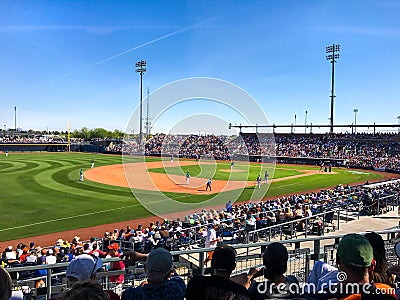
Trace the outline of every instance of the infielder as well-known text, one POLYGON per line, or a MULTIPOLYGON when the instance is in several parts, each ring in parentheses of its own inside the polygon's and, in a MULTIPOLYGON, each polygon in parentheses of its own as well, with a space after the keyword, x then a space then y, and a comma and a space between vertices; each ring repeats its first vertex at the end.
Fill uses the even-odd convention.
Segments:
POLYGON ((188 171, 186 174, 186 185, 189 185, 190 178, 190 174, 188 171))
POLYGON ((257 180, 257 186, 259 190, 260 188, 261 182, 261 178, 260 175, 258 175, 257 180))
POLYGON ((80 177, 79 181, 84 181, 84 173, 83 169, 80 169, 80 177))
POLYGON ((211 177, 207 182, 206 188, 206 192, 207 191, 209 187, 210 191, 212 191, 212 185, 211 187, 212 181, 211 177))
POLYGON ((91 164, 91 168, 94 168, 94 159, 92 159, 91 164))

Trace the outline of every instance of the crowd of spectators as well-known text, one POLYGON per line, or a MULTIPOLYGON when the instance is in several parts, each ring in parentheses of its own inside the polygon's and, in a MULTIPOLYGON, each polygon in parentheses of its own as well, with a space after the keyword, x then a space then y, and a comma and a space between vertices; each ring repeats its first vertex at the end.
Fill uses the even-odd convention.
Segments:
MULTIPOLYGON (((288 274, 289 256, 287 248, 279 242, 269 244, 262 255, 262 266, 251 266, 248 271, 233 275, 233 271, 236 269, 237 253, 233 247, 226 245, 217 246, 212 253, 210 275, 193 275, 186 284, 174 268, 174 261, 170 252, 161 247, 154 248, 148 255, 139 256, 133 251, 124 253, 125 260, 120 262, 124 267, 143 260, 146 278, 139 286, 124 287, 118 294, 114 285, 102 287, 97 278, 98 271, 103 271, 104 266, 101 258, 87 254, 81 254, 71 260, 66 270, 68 289, 62 293, 59 299, 79 299, 83 300, 96 299, 128 300, 139 299, 207 300, 238 299, 244 300, 251 299, 375 299, 389 300, 397 299, 400 294, 400 290, 397 286, 400 265, 388 265, 383 237, 373 232, 362 235, 353 233, 342 236, 337 247, 335 265, 330 265, 318 260, 306 278, 307 285, 302 285, 294 275, 288 274)), ((12 292, 12 278, 4 268, 0 266, 0 299, 10 299, 12 292)), ((397 243, 393 249, 398 257, 400 253, 400 248, 397 243)), ((15 295, 13 299, 22 299, 15 295)), ((114 243, 107 248, 113 248, 114 243)))
POLYGON ((158 155, 169 156, 173 155, 181 157, 197 159, 209 158, 219 160, 233 160, 237 157, 243 156, 275 156, 280 158, 288 157, 292 158, 297 157, 319 159, 341 159, 347 166, 400 171, 400 140, 398 134, 379 134, 373 135, 361 134, 307 135, 274 135, 250 134, 238 136, 192 135, 173 135, 157 134, 145 142, 144 149, 140 148, 139 144, 133 141, 128 143, 115 143, 107 150, 132 154, 158 155))
POLYGON ((66 143, 66 139, 65 141, 64 138, 58 136, 48 135, 4 135, 0 136, 0 143, 35 143, 39 144, 44 143, 66 143))
MULTIPOLYGON (((361 209, 372 208, 379 198, 400 193, 400 181, 388 181, 372 187, 357 186, 353 187, 340 185, 334 188, 313 192, 282 197, 272 200, 249 203, 233 203, 229 200, 223 209, 206 209, 186 215, 183 219, 155 221, 143 226, 139 225, 135 228, 128 227, 121 229, 116 228, 104 233, 104 238, 93 238, 89 241, 82 241, 77 235, 69 242, 60 238, 50 247, 43 248, 33 242, 28 245, 18 243, 15 248, 11 245, 1 251, 1 265, 6 266, 13 266, 51 264, 70 261, 76 256, 82 254, 88 254, 100 257, 114 257, 121 253, 120 245, 125 242, 133 246, 129 247, 139 253, 149 253, 153 248, 160 247, 170 250, 177 250, 181 246, 193 245, 192 241, 198 241, 195 247, 204 247, 210 228, 217 224, 217 234, 223 239, 227 232, 250 231, 288 222, 306 217, 312 218, 316 214, 336 208, 352 205, 361 209)), ((304 222, 300 220, 296 226, 298 231, 306 230, 304 226, 304 222)), ((385 209, 383 201, 380 208, 385 209)))

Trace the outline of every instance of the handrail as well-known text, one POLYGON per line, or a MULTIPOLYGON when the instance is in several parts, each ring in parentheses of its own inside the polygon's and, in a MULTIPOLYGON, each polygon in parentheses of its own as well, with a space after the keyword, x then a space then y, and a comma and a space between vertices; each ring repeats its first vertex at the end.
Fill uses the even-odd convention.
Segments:
MULTIPOLYGON (((236 249, 244 248, 244 247, 248 248, 252 248, 264 246, 267 246, 274 242, 278 242, 284 244, 300 243, 326 240, 335 239, 339 239, 346 235, 347 233, 343 234, 325 236, 311 237, 297 239, 291 239, 279 241, 271 241, 261 242, 250 244, 234 244, 230 246, 236 249)), ((209 252, 215 250, 215 248, 198 248, 196 249, 192 249, 176 251, 171 251, 171 255, 177 255, 190 254, 202 252, 209 252)), ((400 233, 400 228, 396 228, 394 229, 384 230, 378 231, 374 231, 375 233, 380 234, 389 234, 400 233)), ((374 230, 368 230, 370 231, 357 232, 358 234, 363 235, 369 232, 371 232, 374 230)))

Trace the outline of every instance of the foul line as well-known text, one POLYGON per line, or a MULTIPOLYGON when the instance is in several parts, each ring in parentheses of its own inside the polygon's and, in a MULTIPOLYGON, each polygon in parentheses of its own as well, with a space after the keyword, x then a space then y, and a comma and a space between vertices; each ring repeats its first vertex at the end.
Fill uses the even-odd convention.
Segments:
POLYGON ((61 221, 71 219, 87 216, 92 215, 118 210, 132 207, 141 205, 139 204, 133 204, 133 205, 122 207, 105 210, 95 212, 84 214, 67 217, 56 219, 39 222, 30 224, 13 227, 10 228, 0 229, 0 232, 16 229, 18 229, 32 226, 44 224, 48 223, 61 221))

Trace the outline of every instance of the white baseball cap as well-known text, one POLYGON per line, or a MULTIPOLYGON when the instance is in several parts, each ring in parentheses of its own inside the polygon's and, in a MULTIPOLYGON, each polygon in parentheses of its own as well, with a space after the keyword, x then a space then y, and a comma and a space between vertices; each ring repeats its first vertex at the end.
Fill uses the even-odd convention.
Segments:
POLYGON ((102 260, 98 257, 94 257, 88 254, 81 254, 72 260, 69 264, 66 273, 66 277, 75 277, 78 281, 87 280, 101 268, 103 264, 102 260))

